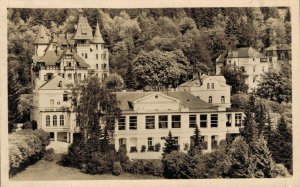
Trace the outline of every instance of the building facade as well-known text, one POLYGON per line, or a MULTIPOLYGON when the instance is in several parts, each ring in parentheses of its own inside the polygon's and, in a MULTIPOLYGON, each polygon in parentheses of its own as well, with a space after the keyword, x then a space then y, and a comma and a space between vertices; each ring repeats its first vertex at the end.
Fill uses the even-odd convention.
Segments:
POLYGON ((76 127, 76 116, 71 105, 71 94, 70 87, 92 75, 97 76, 103 81, 109 74, 108 49, 104 47, 104 42, 99 29, 99 25, 97 24, 94 34, 85 16, 80 11, 76 32, 72 34, 70 33, 62 34, 52 33, 51 36, 47 35, 47 29, 41 25, 34 43, 35 49, 32 66, 32 73, 33 101, 31 113, 31 120, 37 121, 39 127, 50 133, 52 139, 61 141, 72 142, 74 133, 78 132, 78 127, 76 127))
POLYGON ((234 134, 238 134, 240 126, 242 125, 243 112, 239 111, 230 111, 224 108, 210 104, 200 99, 188 92, 174 91, 176 92, 119 92, 115 94, 120 103, 120 107, 122 111, 122 115, 116 122, 114 137, 115 147, 117 151, 120 146, 125 146, 128 151, 131 158, 145 158, 150 151, 151 158, 161 158, 162 149, 158 152, 154 152, 152 147, 159 143, 164 148, 165 139, 170 131, 175 139, 181 151, 186 151, 190 144, 193 138, 195 126, 200 127, 200 133, 204 141, 206 151, 211 151, 217 148, 220 140, 225 139, 227 133, 234 134), (142 146, 145 146, 147 153, 142 153, 142 146))
POLYGON ((221 75, 221 71, 222 67, 227 66, 233 66, 240 67, 246 76, 245 82, 249 87, 249 92, 250 92, 257 88, 262 74, 270 70, 273 66, 272 62, 269 62, 267 57, 261 53, 260 53, 251 47, 246 47, 248 48, 240 48, 236 50, 230 50, 225 52, 219 56, 216 60, 216 75, 221 75))
POLYGON ((218 75, 217 76, 205 75, 204 74, 199 76, 195 76, 193 79, 188 81, 184 83, 179 86, 179 91, 186 91, 206 102, 217 106, 230 108, 231 104, 230 95, 231 90, 231 86, 227 85, 224 76, 218 75))

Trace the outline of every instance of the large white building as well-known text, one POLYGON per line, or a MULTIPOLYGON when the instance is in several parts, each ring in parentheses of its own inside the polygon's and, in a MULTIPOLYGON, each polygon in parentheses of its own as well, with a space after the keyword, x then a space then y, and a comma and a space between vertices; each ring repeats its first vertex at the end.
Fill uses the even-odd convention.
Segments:
POLYGON ((31 113, 31 119, 37 121, 39 127, 50 133, 53 140, 72 142, 74 133, 77 132, 75 114, 72 109, 71 102, 71 95, 69 85, 74 84, 85 79, 91 75, 98 76, 102 81, 109 75, 108 49, 104 47, 104 42, 99 29, 99 25, 97 24, 94 34, 85 16, 80 11, 76 32, 72 34, 62 34, 52 33, 51 37, 47 35, 47 31, 45 27, 41 25, 34 43, 35 47, 35 52, 33 57, 32 70, 33 101, 31 113))
MULTIPOLYGON (((131 158, 144 158, 148 155, 142 152, 142 146, 146 146, 146 152, 151 147, 158 143, 164 148, 165 138, 168 134, 170 130, 181 150, 185 152, 185 147, 190 145, 192 137, 194 134, 195 125, 200 126, 201 135, 206 143, 206 150, 209 151, 217 147, 220 140, 225 139, 227 133, 234 134, 239 134, 239 128, 242 124, 243 113, 240 111, 235 111, 210 104, 185 91, 183 92, 173 91, 165 92, 117 92, 116 95, 120 103, 120 107, 122 111, 122 115, 117 122, 114 135, 115 148, 117 149, 122 145, 126 147, 131 158)), ((161 156, 162 148, 159 152, 150 151, 151 158, 158 158, 161 156)))
POLYGON ((269 62, 267 57, 261 53, 260 53, 251 47, 246 47, 244 48, 240 48, 236 50, 229 50, 220 55, 216 60, 216 75, 221 75, 221 71, 222 67, 227 66, 233 66, 240 67, 244 73, 244 74, 248 76, 246 77, 245 82, 249 87, 249 91, 251 92, 252 90, 256 89, 261 79, 261 75, 269 70, 272 66, 272 62, 269 62))

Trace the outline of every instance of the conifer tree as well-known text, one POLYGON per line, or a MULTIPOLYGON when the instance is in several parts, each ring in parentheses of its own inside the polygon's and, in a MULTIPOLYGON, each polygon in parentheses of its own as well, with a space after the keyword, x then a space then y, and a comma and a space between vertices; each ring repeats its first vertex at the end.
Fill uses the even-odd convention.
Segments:
POLYGON ((20 92, 19 92, 21 87, 17 80, 16 75, 12 70, 9 70, 8 73, 8 82, 9 80, 8 89, 8 104, 9 102, 8 109, 8 131, 11 132, 13 128, 13 124, 17 122, 20 116, 18 112, 18 106, 20 94, 20 92))
POLYGON ((177 151, 179 147, 177 146, 179 145, 176 145, 174 138, 172 135, 171 131, 169 131, 169 133, 165 140, 166 141, 165 146, 163 149, 163 156, 167 155, 165 154, 169 154, 173 151, 177 151))
POLYGON ((189 155, 193 156, 197 154, 202 154, 203 146, 203 140, 201 139, 200 132, 198 125, 196 124, 194 131, 193 141, 188 152, 189 155))
POLYGON ((284 164, 284 166, 288 168, 291 173, 292 167, 293 156, 292 143, 292 134, 291 129, 289 129, 285 120, 283 116, 282 116, 279 121, 276 129, 273 135, 272 134, 272 139, 268 142, 270 142, 270 148, 272 155, 273 158, 276 163, 280 163, 284 164))

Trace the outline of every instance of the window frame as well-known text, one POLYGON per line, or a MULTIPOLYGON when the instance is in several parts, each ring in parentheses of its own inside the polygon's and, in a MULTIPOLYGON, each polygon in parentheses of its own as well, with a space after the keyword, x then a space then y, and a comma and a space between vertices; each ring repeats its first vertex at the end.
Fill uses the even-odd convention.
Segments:
POLYGON ((126 116, 120 116, 118 120, 118 130, 126 130, 126 116), (123 120, 125 121, 120 121, 123 120))
POLYGON ((166 128, 167 130, 168 126, 168 119, 169 119, 168 115, 159 115, 158 118, 159 129, 165 129, 166 128), (161 117, 166 117, 166 121, 164 118, 162 121, 161 117))
POLYGON ((53 115, 53 126, 57 126, 57 116, 55 115, 53 115))
POLYGON ((137 116, 129 116, 129 130, 137 130, 137 116), (135 119, 133 122, 132 120, 135 118, 135 119))
POLYGON ((225 96, 221 96, 221 103, 224 104, 225 104, 225 96))
POLYGON ((190 114, 189 117, 189 128, 196 128, 197 122, 197 115, 195 114, 190 114), (193 118, 195 119, 190 119, 193 118))
POLYGON ((155 116, 153 115, 149 115, 151 116, 145 116, 145 129, 155 129, 155 116))
POLYGON ((50 123, 51 119, 50 115, 46 115, 46 126, 50 126, 50 123))
POLYGON ((147 140, 147 145, 149 146, 153 146, 154 138, 152 137, 148 137, 147 140))
POLYGON ((200 128, 207 128, 207 122, 208 122, 207 118, 207 114, 200 114, 200 128), (201 116, 205 116, 205 119, 201 119, 201 116), (205 127, 204 125, 205 122, 205 127))
POLYGON ((64 126, 64 115, 60 115, 60 126, 64 126))
POLYGON ((211 114, 210 116, 211 128, 218 128, 218 114, 211 114))
POLYGON ((236 113, 235 116, 235 125, 236 127, 240 127, 242 124, 242 114, 240 113, 236 113), (240 123, 237 123, 238 122, 240 123))
POLYGON ((181 115, 172 115, 171 118, 171 124, 172 128, 181 128, 181 115), (178 119, 176 120, 173 119, 177 117, 179 117, 179 121, 178 119))
POLYGON ((209 96, 208 101, 208 103, 212 104, 213 103, 213 99, 212 96, 209 96))

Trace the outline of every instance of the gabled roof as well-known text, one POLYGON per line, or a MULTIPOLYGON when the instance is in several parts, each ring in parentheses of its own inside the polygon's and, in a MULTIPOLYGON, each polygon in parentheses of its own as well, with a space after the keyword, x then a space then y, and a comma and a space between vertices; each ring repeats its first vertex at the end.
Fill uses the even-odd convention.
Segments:
POLYGON ((175 91, 177 92, 169 91, 162 91, 160 92, 115 92, 118 102, 119 100, 119 105, 120 109, 124 111, 133 110, 132 106, 131 106, 133 102, 141 99, 150 95, 154 93, 159 93, 175 99, 180 101, 180 102, 183 106, 183 108, 189 108, 190 110, 211 109, 215 109, 216 107, 202 100, 187 92, 183 92, 175 91))
POLYGON ((43 25, 40 25, 39 28, 39 30, 37 35, 34 41, 34 44, 49 44, 50 38, 49 40, 49 36, 47 36, 46 29, 43 25))
POLYGON ((90 65, 85 62, 77 53, 73 52, 72 52, 68 49, 64 49, 66 50, 56 52, 52 50, 48 50, 44 56, 40 59, 36 61, 41 62, 45 62, 45 65, 57 65, 60 61, 65 55, 72 55, 74 58, 76 62, 78 62, 79 67, 90 67, 90 65))
POLYGON ((80 14, 78 23, 77 28, 75 35, 73 39, 76 40, 84 40, 86 39, 91 40, 93 39, 92 30, 92 29, 89 24, 87 20, 87 17, 86 17, 81 14, 80 14))
MULTIPOLYGON (((212 78, 218 81, 221 86, 224 87, 228 87, 230 86, 226 84, 226 80, 224 76, 220 75, 210 76, 212 75, 207 75, 203 74, 201 77, 201 80, 204 81, 208 78, 212 78)), ((201 86, 200 81, 198 77, 194 78, 180 85, 179 87, 199 87, 201 86)))
POLYGON ((223 63, 227 60, 225 59, 226 57, 227 51, 223 52, 216 60, 216 63, 223 63))
POLYGON ((283 51, 287 51, 291 50, 291 46, 288 44, 276 44, 278 45, 273 45, 265 49, 267 51, 277 51, 278 49, 278 51, 282 50, 283 51))
POLYGON ((67 86, 73 83, 68 80, 58 75, 56 76, 52 79, 44 84, 38 89, 41 90, 66 90, 71 89, 67 86), (61 87, 58 86, 61 85, 61 87))
POLYGON ((228 53, 227 58, 254 58, 252 57, 261 58, 266 58, 263 54, 257 51, 251 47, 242 47, 244 48, 240 48, 236 50, 229 50, 228 53))
POLYGON ((93 38, 92 42, 96 44, 100 44, 104 43, 104 41, 100 32, 99 25, 97 21, 96 29, 94 34, 94 38, 93 38))

